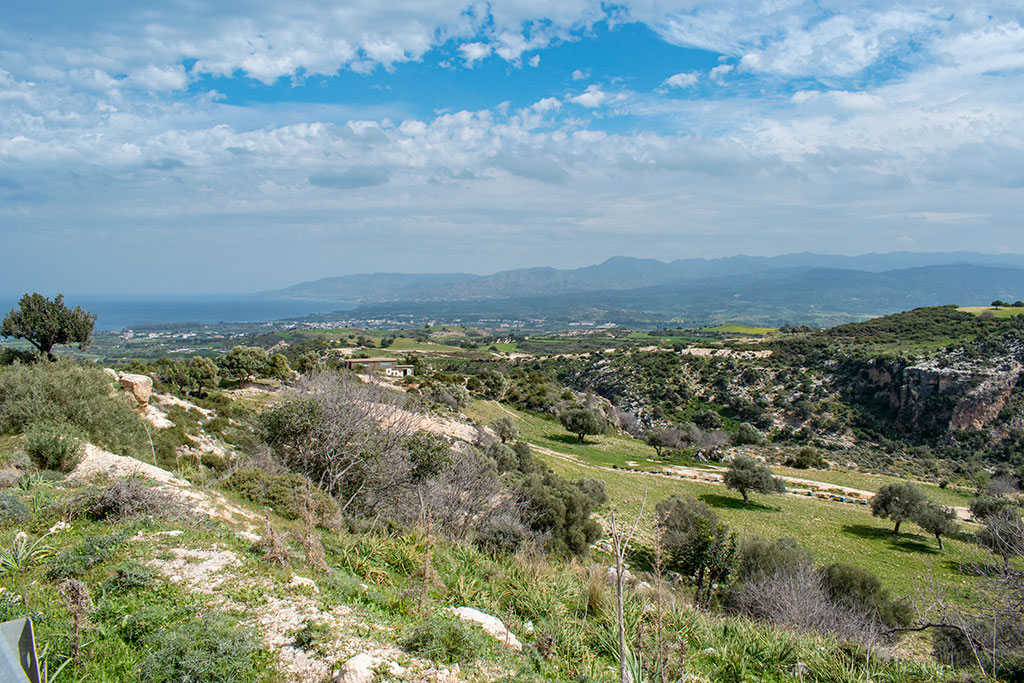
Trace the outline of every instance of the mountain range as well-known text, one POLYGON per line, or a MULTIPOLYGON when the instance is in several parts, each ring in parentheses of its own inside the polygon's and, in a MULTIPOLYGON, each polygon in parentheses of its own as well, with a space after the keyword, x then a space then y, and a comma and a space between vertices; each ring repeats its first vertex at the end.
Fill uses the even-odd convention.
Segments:
POLYGON ((807 323, 830 324, 922 306, 946 304, 981 305, 996 299, 1024 299, 1024 255, 1008 254, 896 252, 850 256, 805 253, 771 257, 738 256, 715 259, 682 259, 669 262, 618 256, 596 265, 576 269, 530 268, 504 271, 488 275, 378 273, 327 278, 261 294, 277 298, 334 300, 362 304, 355 314, 364 316, 401 314, 468 319, 480 317, 518 318, 539 317, 561 320, 593 319, 624 323, 667 321, 702 323, 740 319, 768 323, 807 323))

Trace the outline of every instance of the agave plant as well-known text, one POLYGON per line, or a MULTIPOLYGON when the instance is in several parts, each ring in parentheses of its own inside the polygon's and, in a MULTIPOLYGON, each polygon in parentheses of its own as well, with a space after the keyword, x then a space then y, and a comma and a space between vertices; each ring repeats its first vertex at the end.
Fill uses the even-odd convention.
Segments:
POLYGON ((10 548, 0 549, 0 575, 16 571, 46 559, 54 553, 54 548, 45 542, 50 533, 45 534, 31 542, 29 537, 24 531, 19 531, 15 536, 10 548))

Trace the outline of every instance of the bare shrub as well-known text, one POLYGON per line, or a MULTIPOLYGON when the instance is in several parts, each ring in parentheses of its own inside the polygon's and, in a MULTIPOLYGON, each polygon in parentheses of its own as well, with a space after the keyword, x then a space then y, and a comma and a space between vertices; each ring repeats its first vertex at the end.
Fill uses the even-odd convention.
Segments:
POLYGON ((793 567, 768 574, 759 574, 739 584, 730 592, 729 603, 732 609, 753 618, 800 630, 831 634, 841 639, 855 641, 869 646, 881 640, 883 627, 866 612, 831 600, 823 583, 821 572, 808 564, 799 564, 793 567))
POLYGON ((152 486, 147 485, 138 479, 128 478, 117 478, 102 488, 92 488, 75 495, 66 503, 66 516, 71 519, 83 516, 98 520, 120 520, 151 516, 178 520, 192 516, 190 510, 171 493, 152 486))

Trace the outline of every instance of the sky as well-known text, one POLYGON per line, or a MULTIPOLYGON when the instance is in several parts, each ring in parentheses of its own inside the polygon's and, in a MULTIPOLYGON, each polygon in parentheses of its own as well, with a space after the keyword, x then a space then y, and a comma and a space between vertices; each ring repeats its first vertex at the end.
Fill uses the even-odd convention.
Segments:
POLYGON ((489 272, 527 266, 579 267, 619 255, 672 259, 808 251, 848 254, 894 250, 1024 252, 1024 4, 1014 1, 844 2, 653 0, 617 3, 586 0, 359 0, 79 1, 7 2, 0 29, 0 293, 43 292, 128 294, 262 291, 316 278, 364 272, 489 272))

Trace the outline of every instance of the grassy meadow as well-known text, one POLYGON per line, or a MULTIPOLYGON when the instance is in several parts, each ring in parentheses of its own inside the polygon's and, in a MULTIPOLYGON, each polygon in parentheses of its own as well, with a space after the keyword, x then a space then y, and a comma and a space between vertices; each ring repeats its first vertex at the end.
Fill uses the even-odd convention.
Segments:
MULTIPOLYGON (((936 541, 912 524, 905 524, 898 537, 892 537, 890 521, 872 517, 869 507, 788 495, 772 496, 753 494, 750 505, 743 505, 740 495, 719 485, 650 473, 660 470, 665 461, 654 459, 654 449, 638 440, 612 433, 588 437, 582 445, 553 418, 516 410, 491 401, 475 401, 465 411, 468 416, 485 425, 504 415, 515 416, 522 439, 573 458, 539 455, 556 473, 569 478, 589 477, 604 480, 611 503, 624 516, 636 515, 646 490, 648 498, 641 529, 648 545, 652 537, 654 508, 658 502, 678 492, 693 495, 715 509, 722 519, 743 535, 759 535, 770 539, 790 535, 813 554, 818 563, 845 562, 877 573, 887 587, 896 594, 912 599, 923 594, 931 580, 948 591, 956 600, 971 601, 970 582, 959 572, 962 565, 984 559, 986 554, 965 534, 944 541, 945 549, 939 552, 936 541)), ((898 478, 851 472, 774 468, 778 474, 873 491, 898 478)), ((965 505, 969 499, 961 492, 922 484, 931 499, 948 505, 965 505)))

